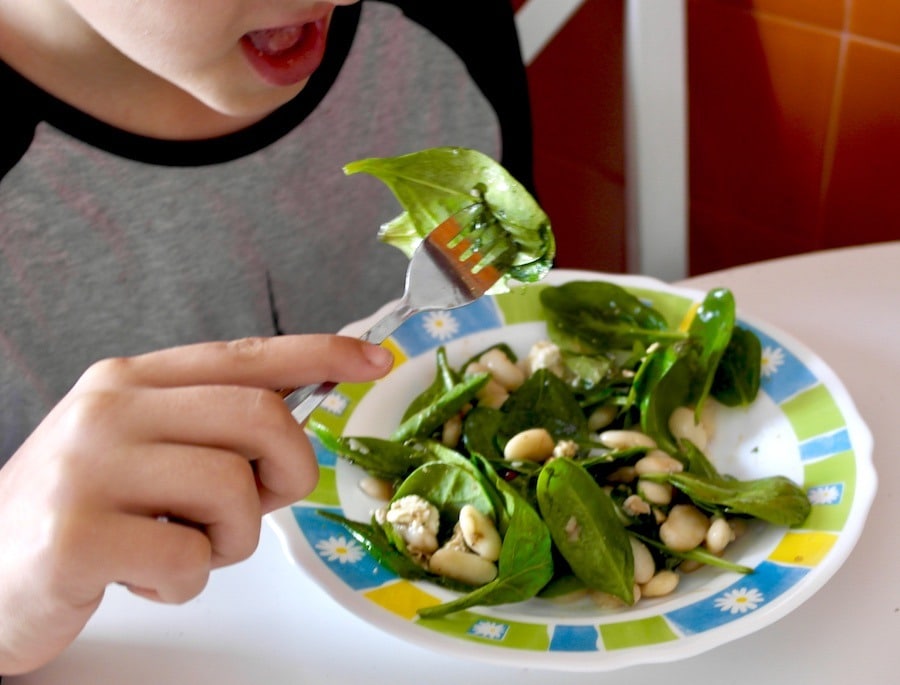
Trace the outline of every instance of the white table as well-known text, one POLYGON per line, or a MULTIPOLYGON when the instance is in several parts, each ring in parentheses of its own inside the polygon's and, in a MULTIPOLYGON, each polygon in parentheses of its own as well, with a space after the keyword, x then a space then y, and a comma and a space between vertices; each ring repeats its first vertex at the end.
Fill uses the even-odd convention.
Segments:
POLYGON ((749 636, 687 660, 599 674, 547 672, 497 667, 442 656, 408 644, 369 626, 337 605, 287 560, 269 526, 264 526, 258 551, 245 563, 216 572, 201 596, 181 607, 163 606, 141 600, 114 586, 80 638, 52 664, 27 676, 4 678, 4 685, 235 684, 366 683, 370 685, 492 683, 594 683, 634 685, 668 683, 803 684, 854 683, 880 685, 900 682, 900 553, 897 528, 900 517, 900 417, 897 400, 900 373, 900 242, 827 252, 757 264, 690 279, 680 284, 704 290, 719 285, 732 288, 742 311, 785 330, 812 347, 843 380, 874 435, 879 490, 864 533, 849 560, 817 594, 781 621, 749 636), (347 657, 347 645, 353 645, 353 659, 347 657))

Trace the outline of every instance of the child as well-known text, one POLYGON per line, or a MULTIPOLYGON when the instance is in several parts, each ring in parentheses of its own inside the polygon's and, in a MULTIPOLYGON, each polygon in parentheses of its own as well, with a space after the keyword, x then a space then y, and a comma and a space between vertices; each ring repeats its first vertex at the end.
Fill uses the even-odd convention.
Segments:
POLYGON ((400 211, 378 180, 343 176, 342 165, 360 157, 391 156, 439 145, 471 146, 494 156, 530 186, 530 133, 527 92, 508 0, 458 0, 454 3, 333 0, 145 0, 0 0, 0 85, 6 129, 0 153, 0 464, 0 541, 0 674, 28 671, 53 658, 78 634, 110 582, 123 582, 136 593, 165 602, 182 602, 200 593, 210 569, 243 559, 254 551, 262 514, 301 498, 315 485, 315 462, 305 437, 272 389, 321 381, 369 381, 386 373, 391 362, 385 351, 345 337, 296 334, 336 330, 401 294, 406 260, 397 250, 376 244, 377 226, 400 211))

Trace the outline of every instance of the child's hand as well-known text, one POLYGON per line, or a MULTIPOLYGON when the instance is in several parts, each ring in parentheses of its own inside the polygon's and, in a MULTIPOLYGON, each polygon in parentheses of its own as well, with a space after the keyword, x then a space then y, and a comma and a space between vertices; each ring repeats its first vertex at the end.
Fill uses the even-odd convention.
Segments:
POLYGON ((204 588, 211 569, 247 558, 256 549, 262 514, 305 497, 317 483, 317 463, 302 429, 273 389, 327 381, 368 381, 384 376, 391 364, 389 352, 351 338, 324 336, 299 336, 192 345, 131 358, 105 361, 91 367, 0 471, 0 674, 28 671, 51 659, 75 638, 98 605, 108 583, 120 582, 139 595, 165 602, 185 602, 204 588))

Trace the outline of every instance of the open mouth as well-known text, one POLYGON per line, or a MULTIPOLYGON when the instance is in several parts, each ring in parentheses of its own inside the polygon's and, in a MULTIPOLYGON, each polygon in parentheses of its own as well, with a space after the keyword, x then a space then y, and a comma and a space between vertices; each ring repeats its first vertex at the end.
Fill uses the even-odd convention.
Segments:
POLYGON ((299 83, 310 77, 321 62, 324 55, 327 21, 323 19, 298 25, 264 29, 249 32, 242 37, 241 45, 248 60, 256 72, 268 83, 278 86, 287 86, 299 83))
POLYGON ((256 50, 265 55, 277 56, 293 49, 301 43, 310 31, 309 24, 305 25, 255 31, 248 33, 247 38, 256 50))

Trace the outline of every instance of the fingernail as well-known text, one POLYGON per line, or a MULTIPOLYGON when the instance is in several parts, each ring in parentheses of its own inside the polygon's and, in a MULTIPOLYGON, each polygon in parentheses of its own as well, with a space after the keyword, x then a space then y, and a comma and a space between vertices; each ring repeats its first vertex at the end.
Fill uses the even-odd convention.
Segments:
POLYGON ((393 361, 393 356, 390 351, 378 345, 372 344, 368 344, 364 349, 364 353, 368 360, 376 367, 384 367, 392 365, 393 361))

